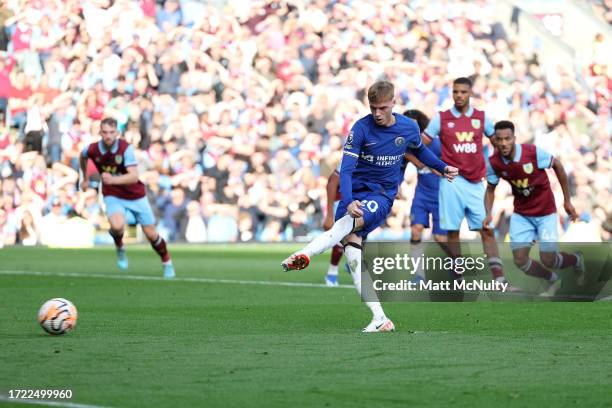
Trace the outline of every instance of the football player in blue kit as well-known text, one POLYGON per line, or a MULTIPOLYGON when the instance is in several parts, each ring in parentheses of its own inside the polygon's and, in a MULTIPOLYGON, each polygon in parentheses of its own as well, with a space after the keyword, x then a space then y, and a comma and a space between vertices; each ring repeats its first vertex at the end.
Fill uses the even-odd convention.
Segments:
MULTIPOLYGON (((384 222, 390 211, 398 191, 401 167, 405 153, 410 150, 421 162, 443 174, 451 181, 459 172, 455 167, 448 166, 429 151, 422 143, 419 128, 416 122, 400 114, 392 112, 395 101, 395 92, 393 84, 387 81, 378 81, 368 89, 368 98, 371 114, 359 119, 353 126, 345 143, 340 174, 340 184, 341 200, 335 215, 335 222, 332 228, 316 238, 305 247, 284 260, 281 265, 285 271, 303 269, 307 267, 312 256, 321 253, 342 241, 345 247, 345 252, 356 289, 361 295, 361 265, 362 239, 384 222)), ((387 318, 380 303, 381 302, 365 302, 372 312, 373 318, 370 324, 364 328, 362 332, 380 332, 393 331, 395 327, 392 321, 387 318)))

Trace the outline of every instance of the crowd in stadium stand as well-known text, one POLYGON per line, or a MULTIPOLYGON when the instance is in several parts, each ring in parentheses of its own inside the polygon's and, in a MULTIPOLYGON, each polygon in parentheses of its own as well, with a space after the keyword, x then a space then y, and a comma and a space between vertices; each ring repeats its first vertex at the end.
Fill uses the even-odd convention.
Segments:
POLYGON ((591 8, 597 17, 611 25, 612 23, 612 0, 589 0, 589 4, 591 8))
MULTIPOLYGON (((100 243, 108 240, 107 227, 96 191, 78 192, 78 155, 85 145, 97 139, 100 118, 114 116, 125 139, 136 146, 139 170, 162 229, 169 240, 191 242, 304 240, 321 230, 327 177, 340 160, 342 146, 352 122, 368 111, 365 89, 383 75, 395 83, 399 93, 397 112, 410 107, 432 114, 451 105, 450 85, 455 77, 468 76, 474 81, 474 104, 496 120, 509 119, 516 123, 519 142, 534 142, 561 160, 570 176, 571 191, 581 222, 569 225, 562 211, 560 187, 554 184, 565 241, 609 240, 612 226, 610 93, 612 89, 608 51, 593 46, 592 64, 580 68, 540 61, 533 44, 519 44, 494 17, 495 1, 449 2, 401 1, 370 2, 357 0, 269 2, 238 0, 219 5, 187 0, 115 0, 4 0, 0 15, 0 50, 0 111, 0 246, 17 242, 27 245, 55 242, 59 224, 73 220, 85 234, 96 229, 100 243)), ((409 209, 417 171, 410 169, 386 226, 372 234, 371 239, 409 239, 409 209)), ((508 187, 497 189, 495 220, 500 240, 506 235, 512 200, 508 187)))

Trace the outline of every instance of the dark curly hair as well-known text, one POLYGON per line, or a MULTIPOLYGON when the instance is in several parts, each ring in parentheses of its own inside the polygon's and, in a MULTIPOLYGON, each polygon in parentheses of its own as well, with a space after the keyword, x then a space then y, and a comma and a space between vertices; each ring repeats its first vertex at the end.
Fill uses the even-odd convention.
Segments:
POLYGON ((412 119, 416 121, 419 127, 421 133, 423 133, 429 123, 429 119, 426 114, 419 110, 413 109, 409 109, 404 112, 403 115, 412 119))

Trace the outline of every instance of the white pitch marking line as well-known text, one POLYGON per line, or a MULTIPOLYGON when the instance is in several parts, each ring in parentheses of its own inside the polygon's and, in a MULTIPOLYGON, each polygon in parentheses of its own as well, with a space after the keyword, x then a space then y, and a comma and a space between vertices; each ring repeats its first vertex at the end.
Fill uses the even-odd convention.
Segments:
MULTIPOLYGON (((195 282, 202 283, 216 283, 229 284, 252 285, 295 287, 328 288, 326 284, 320 284, 300 282, 268 281, 245 280, 187 277, 177 277, 170 279, 153 276, 131 275, 120 274, 116 275, 102 274, 87 274, 73 273, 51 272, 10 270, 0 270, 0 275, 33 276, 54 276, 84 278, 97 278, 127 280, 164 281, 195 282)), ((581 295, 569 295, 568 298, 581 299, 592 299, 581 295)), ((354 289, 353 285, 340 284, 337 288, 354 289)), ((612 296, 601 298, 593 300, 598 301, 608 301, 612 300, 612 296)), ((505 293, 506 296, 513 296, 513 293, 505 293)), ((520 297, 520 294, 515 295, 520 297)))
MULTIPOLYGON (((57 276, 66 277, 89 278, 101 278, 112 279, 135 280, 160 281, 194 282, 207 283, 219 283, 232 284, 255 285, 279 286, 296 287, 308 287, 327 288, 326 284, 321 284, 297 282, 269 281, 245 280, 220 279, 212 278, 182 277, 177 277, 170 279, 166 279, 162 277, 120 274, 116 275, 102 274, 88 274, 74 273, 30 271, 12 270, 0 270, 0 275, 42 276, 57 276)), ((336 287, 354 289, 354 285, 339 285, 336 287)))
POLYGON ((15 403, 37 405, 50 406, 54 407, 77 408, 110 408, 101 406, 75 403, 59 401, 51 401, 36 399, 24 399, 10 398, 4 395, 0 395, 0 402, 15 403))
POLYGON ((600 301, 612 301, 612 295, 610 296, 604 297, 596 300, 600 301))

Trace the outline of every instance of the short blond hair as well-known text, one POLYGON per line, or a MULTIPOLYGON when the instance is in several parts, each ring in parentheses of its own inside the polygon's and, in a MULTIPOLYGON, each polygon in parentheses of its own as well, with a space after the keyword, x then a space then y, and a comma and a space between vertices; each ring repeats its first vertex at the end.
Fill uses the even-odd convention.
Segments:
POLYGON ((368 90, 368 102, 385 102, 393 99, 395 93, 394 86, 391 82, 385 80, 381 80, 374 83, 368 90))

